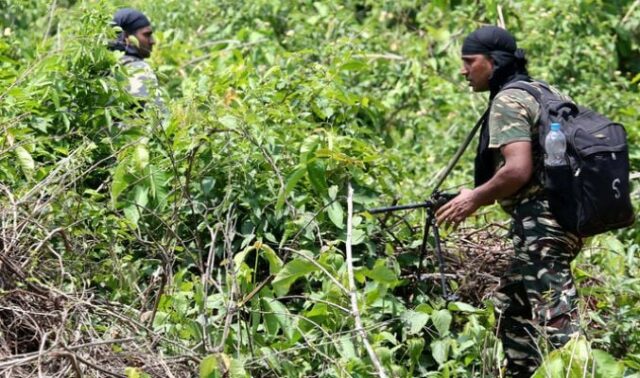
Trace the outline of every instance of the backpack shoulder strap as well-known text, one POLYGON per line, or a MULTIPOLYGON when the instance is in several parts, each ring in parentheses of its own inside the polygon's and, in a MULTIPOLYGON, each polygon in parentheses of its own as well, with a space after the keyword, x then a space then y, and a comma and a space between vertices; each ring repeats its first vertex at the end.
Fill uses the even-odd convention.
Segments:
MULTIPOLYGON (((536 88, 528 82, 524 81, 517 81, 506 85, 502 90, 511 89, 519 89, 525 91, 535 98, 538 103, 542 105, 543 103, 543 95, 540 90, 536 88)), ((544 82, 540 81, 535 82, 540 83, 541 87, 545 89, 548 93, 554 93, 550 89, 548 84, 544 82)))

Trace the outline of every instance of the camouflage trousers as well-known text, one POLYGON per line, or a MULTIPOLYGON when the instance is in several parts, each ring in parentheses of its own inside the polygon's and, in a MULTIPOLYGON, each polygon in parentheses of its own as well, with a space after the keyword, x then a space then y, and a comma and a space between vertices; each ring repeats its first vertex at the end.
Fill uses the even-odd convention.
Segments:
POLYGON ((516 206, 511 213, 513 218, 512 231, 515 257, 504 276, 495 296, 499 332, 507 359, 508 370, 512 377, 529 377, 541 363, 541 353, 548 347, 558 348, 566 343, 579 329, 577 322, 577 294, 569 265, 583 246, 580 238, 562 229, 554 219, 546 200, 526 200, 516 206))

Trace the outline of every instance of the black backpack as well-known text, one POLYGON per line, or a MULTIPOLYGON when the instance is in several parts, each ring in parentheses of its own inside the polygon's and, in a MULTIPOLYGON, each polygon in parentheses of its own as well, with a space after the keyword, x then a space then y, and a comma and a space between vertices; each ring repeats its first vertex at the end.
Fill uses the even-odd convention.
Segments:
POLYGON ((611 230, 626 227, 632 224, 635 218, 630 197, 628 149, 624 127, 593 111, 562 99, 543 82, 537 82, 535 87, 527 82, 519 81, 507 85, 502 89, 515 88, 524 90, 533 96, 541 106, 541 114, 538 122, 539 132, 539 144, 544 148, 544 141, 550 129, 550 123, 559 122, 567 141, 566 157, 569 164, 564 166, 544 167, 544 185, 551 209, 559 224, 566 229, 582 237, 587 237, 611 230))

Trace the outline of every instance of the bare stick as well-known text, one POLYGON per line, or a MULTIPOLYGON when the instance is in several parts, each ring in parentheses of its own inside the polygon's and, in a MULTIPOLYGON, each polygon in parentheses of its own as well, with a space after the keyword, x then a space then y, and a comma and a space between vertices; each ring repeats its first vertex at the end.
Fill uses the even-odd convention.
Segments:
POLYGON ((620 24, 622 24, 626 23, 633 12, 638 5, 640 5, 640 0, 636 0, 632 5, 621 21, 620 24))
POLYGON ((499 18, 498 27, 499 25, 502 29, 506 29, 505 24, 505 22, 502 10, 502 6, 500 5, 498 5, 497 9, 499 18))
POLYGON ((349 181, 347 199, 348 210, 347 225, 346 248, 346 261, 348 273, 349 291, 351 301, 352 313, 356 325, 355 330, 359 335, 380 378, 386 378, 387 374, 381 364, 378 357, 369 342, 367 334, 363 327, 358 307, 354 274, 352 252, 351 246, 352 240, 353 197, 353 190, 349 181))
POLYGON ((203 322, 202 327, 204 348, 207 352, 210 351, 210 343, 208 329, 207 331, 209 319, 207 312, 207 302, 210 280, 213 281, 212 277, 215 261, 215 250, 216 238, 218 233, 219 227, 215 226, 215 230, 207 225, 207 229, 209 230, 211 238, 209 252, 207 258, 207 262, 206 269, 201 279, 203 286, 204 298, 204 304, 202 310, 203 322))

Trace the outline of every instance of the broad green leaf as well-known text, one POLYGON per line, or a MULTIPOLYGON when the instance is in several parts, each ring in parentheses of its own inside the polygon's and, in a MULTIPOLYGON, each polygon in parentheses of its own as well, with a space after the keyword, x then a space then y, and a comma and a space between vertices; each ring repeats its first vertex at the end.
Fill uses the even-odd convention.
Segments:
POLYGON ((330 219, 335 226, 341 229, 345 228, 344 227, 344 212, 341 205, 337 201, 333 201, 327 209, 328 214, 330 219))
POLYGON ((332 185, 328 190, 329 198, 332 200, 336 200, 338 191, 339 190, 338 186, 334 185, 332 185))
POLYGON ((272 285, 276 295, 281 296, 287 294, 291 285, 298 279, 314 271, 318 270, 318 267, 314 264, 307 260, 302 258, 297 258, 287 263, 282 269, 281 269, 273 280, 272 285))
POLYGON ((532 376, 531 378, 537 378, 560 377, 565 377, 566 373, 565 364, 563 360, 561 350, 555 350, 549 354, 541 365, 532 376))
POLYGON ((279 301, 275 299, 271 298, 263 297, 262 301, 266 311, 267 312, 274 316, 282 330, 289 340, 292 339, 295 332, 295 319, 290 314, 288 309, 279 301))
POLYGON ((414 310, 415 311, 421 312, 427 314, 432 314, 434 310, 430 305, 426 303, 422 303, 422 304, 417 305, 414 310))
POLYGON ((345 337, 340 338, 339 340, 340 348, 340 355, 344 358, 348 360, 357 358, 355 347, 351 338, 352 337, 343 336, 345 337))
POLYGON ((225 368, 227 370, 230 365, 230 361, 229 357, 224 354, 217 355, 209 355, 202 359, 200 366, 199 373, 199 378, 219 378, 223 377, 221 370, 221 368, 225 368))
POLYGON ((328 186, 326 180, 326 173, 324 161, 321 159, 316 159, 307 163, 307 171, 309 180, 317 194, 324 196, 327 194, 328 186))
POLYGON ((21 146, 17 146, 14 151, 19 164, 25 176, 30 178, 35 168, 35 163, 31 155, 25 148, 21 146))
POLYGON ((327 304, 323 303, 316 303, 309 312, 308 312, 304 315, 309 318, 327 316, 329 313, 329 308, 327 304))
POLYGON ((132 157, 135 168, 138 173, 142 173, 149 163, 149 151, 146 145, 142 143, 140 143, 135 146, 134 152, 132 157))
POLYGON ((268 261, 270 269, 270 274, 277 274, 283 266, 283 262, 273 249, 267 245, 259 241, 254 244, 255 247, 265 258, 268 261))
POLYGON ((249 376, 246 371, 244 367, 244 361, 239 358, 232 358, 229 367, 229 377, 232 378, 248 378, 249 376))
POLYGON ((477 309, 471 305, 468 304, 463 302, 453 302, 448 304, 448 308, 451 312, 452 311, 466 312, 473 313, 481 311, 477 309))
POLYGON ((341 69, 345 71, 360 71, 364 70, 368 67, 366 63, 361 60, 355 60, 355 59, 349 61, 341 66, 341 69))
POLYGON ((260 241, 256 241, 252 246, 248 246, 242 251, 234 256, 234 263, 237 269, 239 269, 249 253, 253 251, 257 251, 258 255, 266 260, 269 264, 271 274, 276 274, 281 268, 283 264, 282 261, 272 248, 265 244, 260 241))
POLYGON ((117 203, 118 198, 123 191, 128 187, 129 183, 127 179, 128 159, 123 159, 125 160, 120 161, 116 167, 113 177, 113 181, 111 187, 111 196, 114 207, 117 203))
POLYGON ((440 310, 436 311, 431 315, 431 319, 433 324, 438 331, 441 337, 443 337, 449 333, 449 329, 452 319, 451 313, 445 309, 440 310))
POLYGON ((373 268, 366 274, 369 278, 377 282, 387 284, 393 284, 397 282, 397 277, 395 273, 390 269, 386 265, 385 260, 380 259, 376 261, 376 262, 373 268))
POLYGON ((278 332, 280 329, 280 324, 278 320, 277 315, 272 313, 265 313, 264 316, 264 325, 266 332, 270 335, 275 336, 278 332))
POLYGON ((144 187, 140 185, 135 186, 134 197, 134 202, 137 207, 138 207, 140 212, 142 212, 145 207, 147 206, 148 202, 148 188, 144 187))
POLYGON ((413 365, 418 362, 423 351, 424 350, 425 342, 424 338, 420 337, 418 338, 414 338, 407 340, 406 345, 407 343, 407 349, 411 359, 413 365))
POLYGON ((162 205, 162 208, 165 203, 168 195, 167 191, 166 184, 168 180, 168 176, 166 172, 164 172, 153 164, 148 165, 149 178, 148 182, 149 184, 149 192, 150 196, 156 200, 158 204, 162 205))
POLYGON ((276 210, 280 210, 284 204, 286 198, 293 189, 297 184, 302 177, 304 177, 306 170, 306 166, 301 166, 295 170, 288 176, 286 181, 284 190, 279 195, 276 204, 276 210))
POLYGON ((235 255, 233 259, 236 269, 240 269, 239 268, 244 261, 246 257, 251 251, 255 250, 255 243, 254 245, 247 247, 243 250, 235 255))
POLYGON ((444 364, 448 359, 449 352, 450 346, 450 342, 449 338, 444 340, 439 340, 433 341, 430 345, 432 355, 435 361, 440 365, 444 364))
POLYGON ((352 233, 352 239, 351 244, 353 245, 357 245, 362 243, 365 239, 366 233, 362 230, 353 228, 352 233))
POLYGON ((136 205, 132 204, 124 208, 123 211, 126 219, 128 220, 132 223, 137 226, 140 218, 140 213, 136 205))
POLYGON ((226 115, 222 117, 217 120, 224 126, 230 129, 235 129, 237 126, 237 118, 233 116, 229 115, 226 115))
POLYGON ((401 319, 409 326, 408 334, 411 335, 419 334, 425 326, 430 319, 429 315, 421 312, 417 312, 412 310, 408 310, 401 315, 401 319))
POLYGON ((385 365, 389 364, 389 361, 390 363, 392 357, 392 353, 390 349, 386 347, 382 347, 380 346, 375 348, 375 353, 378 357, 381 363, 385 365))
POLYGON ((619 378, 623 377, 625 369, 624 363, 617 360, 607 352, 597 349, 592 350, 592 354, 595 364, 595 378, 619 378))
POLYGON ((142 371, 138 368, 130 367, 126 367, 125 370, 125 376, 128 378, 149 378, 152 377, 148 374, 142 371))

